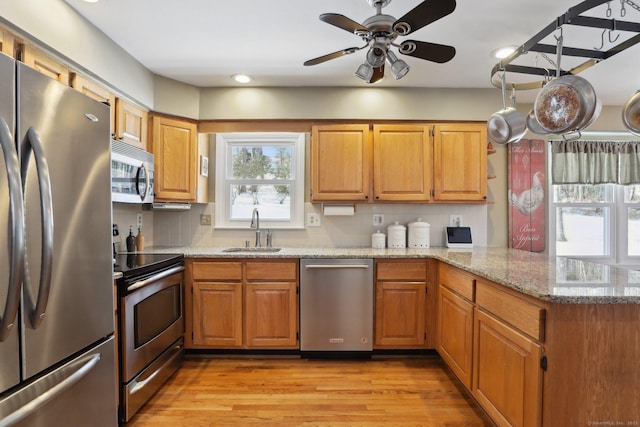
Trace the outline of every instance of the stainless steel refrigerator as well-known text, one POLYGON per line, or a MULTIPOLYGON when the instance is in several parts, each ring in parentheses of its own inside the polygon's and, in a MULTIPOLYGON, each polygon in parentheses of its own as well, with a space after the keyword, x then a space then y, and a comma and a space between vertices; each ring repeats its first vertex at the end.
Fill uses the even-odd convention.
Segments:
POLYGON ((0 54, 0 223, 0 426, 117 426, 111 234, 109 108, 104 105, 5 56, 0 54))

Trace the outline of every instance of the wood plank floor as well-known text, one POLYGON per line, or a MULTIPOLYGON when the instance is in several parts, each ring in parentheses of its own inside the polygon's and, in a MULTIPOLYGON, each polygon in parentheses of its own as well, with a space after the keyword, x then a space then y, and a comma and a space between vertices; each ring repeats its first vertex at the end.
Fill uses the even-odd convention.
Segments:
POLYGON ((403 426, 440 426, 455 427, 494 426, 447 369, 438 357, 372 359, 368 360, 317 360, 288 358, 276 359, 225 359, 188 356, 181 368, 127 425, 127 427, 226 426, 403 426))

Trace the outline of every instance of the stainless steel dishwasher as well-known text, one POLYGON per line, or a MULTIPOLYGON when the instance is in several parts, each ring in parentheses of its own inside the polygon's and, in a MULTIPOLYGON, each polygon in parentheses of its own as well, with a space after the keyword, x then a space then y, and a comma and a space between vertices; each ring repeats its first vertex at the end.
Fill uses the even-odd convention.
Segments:
POLYGON ((345 259, 333 258, 331 259, 301 259, 300 264, 300 335, 302 352, 371 352, 373 335, 373 259, 345 259))

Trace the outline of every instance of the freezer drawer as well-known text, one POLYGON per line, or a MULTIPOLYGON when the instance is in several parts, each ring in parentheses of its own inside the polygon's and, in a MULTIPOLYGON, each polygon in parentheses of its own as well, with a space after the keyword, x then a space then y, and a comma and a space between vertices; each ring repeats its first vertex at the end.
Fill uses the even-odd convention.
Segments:
POLYGON ((300 263, 300 325, 301 351, 317 351, 321 352, 344 351, 371 351, 373 330, 373 259, 302 259, 300 263))
POLYGON ((14 426, 19 427, 117 427, 117 413, 115 373, 115 346, 113 336, 106 341, 24 387, 12 394, 0 400, 0 427, 14 426))

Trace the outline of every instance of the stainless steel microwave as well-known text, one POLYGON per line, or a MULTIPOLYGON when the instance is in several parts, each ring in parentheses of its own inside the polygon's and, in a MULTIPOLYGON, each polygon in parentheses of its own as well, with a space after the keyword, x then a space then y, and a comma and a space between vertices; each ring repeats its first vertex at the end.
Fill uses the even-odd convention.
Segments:
POLYGON ((119 141, 111 140, 111 174, 112 202, 129 203, 153 203, 154 181, 154 167, 153 154, 137 148, 133 146, 119 141))

